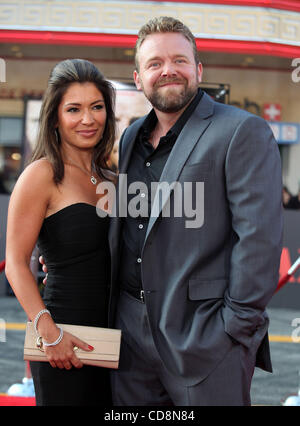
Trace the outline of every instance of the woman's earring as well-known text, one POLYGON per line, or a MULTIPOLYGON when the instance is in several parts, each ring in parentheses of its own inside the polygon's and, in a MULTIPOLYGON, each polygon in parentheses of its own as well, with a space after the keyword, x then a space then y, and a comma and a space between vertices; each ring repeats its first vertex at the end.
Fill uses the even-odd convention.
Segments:
POLYGON ((58 130, 56 127, 55 132, 56 142, 59 143, 59 139, 60 141, 59 136, 58 130))

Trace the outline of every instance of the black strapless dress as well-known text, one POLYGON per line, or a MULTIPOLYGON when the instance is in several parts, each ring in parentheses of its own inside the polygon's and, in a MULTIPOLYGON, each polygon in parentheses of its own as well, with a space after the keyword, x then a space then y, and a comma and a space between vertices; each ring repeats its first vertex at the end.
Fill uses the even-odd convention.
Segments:
MULTIPOLYGON (((60 323, 92 326, 107 327, 107 316, 110 276, 110 258, 108 242, 109 217, 102 218, 97 215, 95 206, 84 203, 77 203, 67 207, 48 217, 43 222, 38 241, 38 247, 45 260, 48 270, 47 282, 43 294, 43 299, 55 322, 60 323)), ((30 362, 35 388, 37 405, 71 405, 75 406, 100 405, 111 406, 111 400, 109 380, 109 369, 98 367, 84 366, 80 369, 73 368, 69 370, 54 368, 47 362, 30 362)))

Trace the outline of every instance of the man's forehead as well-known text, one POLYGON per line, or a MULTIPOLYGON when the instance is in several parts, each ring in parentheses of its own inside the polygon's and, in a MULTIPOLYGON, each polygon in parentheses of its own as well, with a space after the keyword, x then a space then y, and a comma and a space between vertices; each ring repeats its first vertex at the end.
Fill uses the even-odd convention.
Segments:
POLYGON ((193 54, 193 50, 192 46, 190 42, 183 34, 179 33, 172 33, 156 33, 148 35, 143 42, 140 47, 140 56, 143 56, 143 54, 154 56, 158 54, 163 55, 169 52, 175 55, 183 55, 188 56, 189 54, 193 54))
POLYGON ((159 33, 155 33, 147 35, 141 45, 142 46, 145 44, 158 44, 164 42, 166 42, 170 44, 175 43, 173 44, 180 42, 185 43, 189 43, 190 45, 190 41, 186 38, 184 34, 177 32, 157 32, 159 33))

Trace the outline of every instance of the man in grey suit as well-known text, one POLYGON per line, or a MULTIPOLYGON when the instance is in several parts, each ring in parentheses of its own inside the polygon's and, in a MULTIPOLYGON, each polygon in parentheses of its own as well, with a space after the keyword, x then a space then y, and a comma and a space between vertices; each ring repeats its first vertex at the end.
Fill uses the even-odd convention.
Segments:
POLYGON ((120 369, 111 373, 114 405, 250 405, 250 386, 255 365, 272 372, 268 341, 268 318, 265 309, 277 286, 282 237, 281 168, 278 148, 268 124, 262 119, 240 109, 215 102, 198 88, 202 73, 194 38, 189 29, 176 19, 161 17, 150 21, 140 29, 136 51, 136 67, 134 77, 137 88, 142 90, 153 106, 153 110, 126 129, 120 141, 118 202, 116 216, 112 220, 110 238, 112 261, 112 287, 109 325, 122 329, 120 369), (163 183, 169 187, 169 192, 162 191, 163 183))

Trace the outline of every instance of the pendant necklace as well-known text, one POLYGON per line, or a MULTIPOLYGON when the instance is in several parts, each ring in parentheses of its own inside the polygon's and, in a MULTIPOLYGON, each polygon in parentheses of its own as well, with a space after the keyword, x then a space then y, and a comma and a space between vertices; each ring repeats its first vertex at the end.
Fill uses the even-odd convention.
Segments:
MULTIPOLYGON (((75 166, 81 170, 90 177, 90 180, 93 185, 96 185, 97 184, 97 180, 93 174, 88 172, 88 171, 77 164, 72 160, 69 158, 66 159, 71 163, 71 164, 75 166)), ((94 169, 92 168, 91 168, 92 170, 94 169)))

